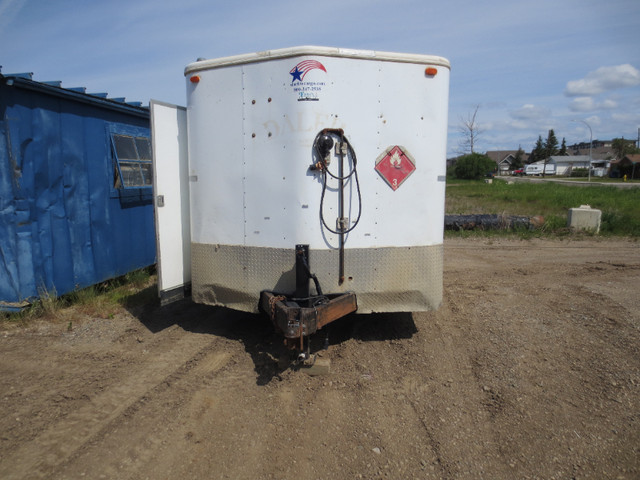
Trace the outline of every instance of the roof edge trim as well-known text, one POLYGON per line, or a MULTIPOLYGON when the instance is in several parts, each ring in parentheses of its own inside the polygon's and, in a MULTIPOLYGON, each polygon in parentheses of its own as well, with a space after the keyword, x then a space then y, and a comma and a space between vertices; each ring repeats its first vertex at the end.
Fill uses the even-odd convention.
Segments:
POLYGON ((184 71, 185 75, 199 71, 229 66, 267 61, 267 60, 280 59, 306 55, 349 58, 406 63, 424 64, 441 66, 450 69, 450 63, 446 58, 430 55, 399 53, 379 51, 315 46, 300 46, 231 56, 194 62, 186 66, 184 71))
POLYGON ((75 100, 84 103, 132 114, 144 118, 149 118, 149 108, 141 106, 134 106, 127 103, 118 102, 109 98, 104 98, 80 92, 75 90, 54 86, 48 84, 27 79, 17 76, 0 74, 0 78, 7 80, 11 80, 11 86, 39 92, 63 98, 75 100))

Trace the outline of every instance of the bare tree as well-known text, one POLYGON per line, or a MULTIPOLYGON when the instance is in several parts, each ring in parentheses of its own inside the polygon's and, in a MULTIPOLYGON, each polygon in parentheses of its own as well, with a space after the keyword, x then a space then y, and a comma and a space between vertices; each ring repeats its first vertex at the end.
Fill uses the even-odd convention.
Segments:
POLYGON ((480 106, 478 103, 472 113, 469 113, 466 118, 461 116, 460 119, 459 131, 462 135, 462 139, 460 142, 460 147, 461 153, 474 153, 478 138, 482 134, 482 130, 479 127, 477 121, 477 114, 480 106))

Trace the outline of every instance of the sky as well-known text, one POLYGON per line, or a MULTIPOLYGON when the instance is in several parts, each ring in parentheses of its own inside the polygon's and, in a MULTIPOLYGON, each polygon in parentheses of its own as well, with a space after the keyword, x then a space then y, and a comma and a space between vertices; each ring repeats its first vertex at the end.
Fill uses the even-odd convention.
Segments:
POLYGON ((545 140, 550 128, 569 145, 594 139, 637 138, 640 121, 640 0, 492 0, 485 2, 461 0, 324 0, 320 3, 303 0, 171 0, 0 0, 0 62, 3 74, 33 72, 35 81, 61 80, 64 88, 87 86, 87 92, 107 92, 110 97, 122 97, 147 104, 151 98, 180 105, 186 105, 184 67, 198 58, 214 58, 280 48, 309 45, 445 56, 451 63, 447 156, 462 154, 462 124, 477 109, 478 136, 475 151, 523 149, 529 153, 540 135, 545 140))

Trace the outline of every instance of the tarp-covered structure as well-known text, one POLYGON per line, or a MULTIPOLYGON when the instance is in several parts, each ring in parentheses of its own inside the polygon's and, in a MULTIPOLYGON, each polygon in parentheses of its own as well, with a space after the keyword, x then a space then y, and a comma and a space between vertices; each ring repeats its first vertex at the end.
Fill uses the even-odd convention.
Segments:
POLYGON ((123 98, 111 99, 105 94, 87 94, 84 88, 61 88, 60 82, 35 82, 30 74, 0 74, 0 310, 14 310, 43 295, 59 295, 122 275, 155 263, 155 236, 152 197, 151 152, 149 137, 149 110, 138 102, 126 103, 123 98))

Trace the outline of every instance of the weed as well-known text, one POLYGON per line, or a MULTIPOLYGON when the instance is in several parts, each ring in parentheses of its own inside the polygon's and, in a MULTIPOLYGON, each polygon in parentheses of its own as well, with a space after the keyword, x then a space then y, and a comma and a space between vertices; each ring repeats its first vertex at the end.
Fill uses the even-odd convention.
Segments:
MULTIPOLYGON (((71 308, 84 314, 100 318, 114 318, 116 312, 124 306, 128 308, 151 303, 156 299, 155 292, 155 268, 145 268, 99 284, 76 290, 68 294, 58 297, 55 292, 43 288, 39 290, 40 296, 21 311, 16 313, 3 313, 0 320, 23 325, 34 319, 46 319, 53 320, 62 317, 61 312, 66 309, 71 308)), ((68 331, 72 331, 73 325, 70 320, 67 326, 68 331)))
POLYGON ((146 285, 150 279, 151 273, 150 269, 140 269, 129 273, 125 275, 125 282, 131 284, 136 288, 140 288, 146 285))
POLYGON ((447 185, 446 196, 446 212, 450 214, 498 214, 531 216, 540 215, 545 216, 545 224, 543 228, 536 231, 535 235, 555 235, 564 236, 570 233, 566 227, 568 210, 573 207, 587 204, 602 211, 601 234, 606 235, 616 235, 640 237, 640 189, 619 189, 614 187, 596 186, 571 186, 548 182, 525 183, 521 182, 511 184, 501 181, 495 181, 490 184, 479 181, 455 180, 455 184, 447 185))

